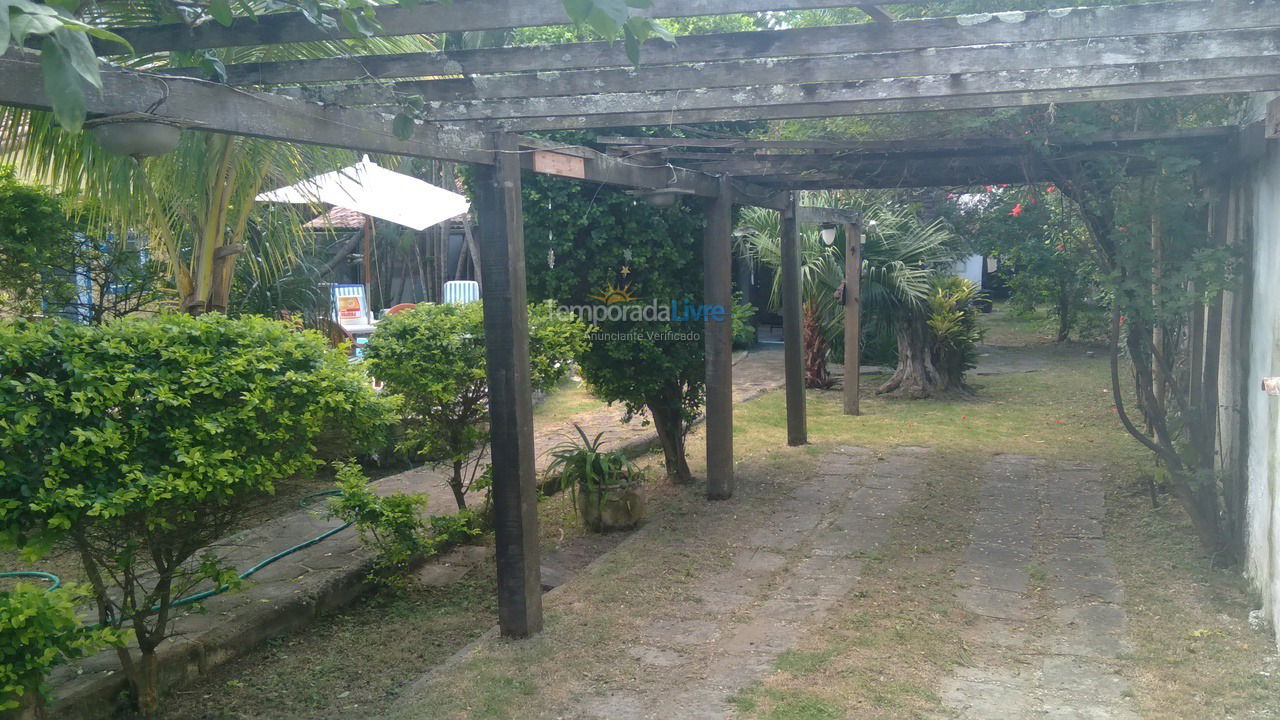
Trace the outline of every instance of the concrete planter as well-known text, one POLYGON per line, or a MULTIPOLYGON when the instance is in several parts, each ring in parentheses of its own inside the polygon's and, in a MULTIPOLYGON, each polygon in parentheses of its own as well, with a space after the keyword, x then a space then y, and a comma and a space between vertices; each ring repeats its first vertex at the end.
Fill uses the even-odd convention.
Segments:
POLYGON ((615 489, 581 488, 577 491, 576 504, 579 515, 586 527, 595 532, 609 532, 635 529, 643 519, 645 507, 643 498, 633 489, 615 489))

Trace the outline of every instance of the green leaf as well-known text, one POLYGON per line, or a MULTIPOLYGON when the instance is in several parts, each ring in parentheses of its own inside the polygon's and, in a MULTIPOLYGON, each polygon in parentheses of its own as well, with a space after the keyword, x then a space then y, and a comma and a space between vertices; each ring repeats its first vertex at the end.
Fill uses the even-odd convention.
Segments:
POLYGON ((52 8, 41 6, 27 8, 20 4, 13 4, 13 8, 18 10, 18 14, 10 18, 10 29, 12 40, 15 44, 21 45, 29 36, 46 36, 58 29, 63 24, 52 8))
POLYGON ((54 116, 60 126, 69 132, 78 132, 82 127, 86 113, 85 97, 80 81, 80 77, 66 51, 53 37, 45 37, 41 47, 41 62, 44 80, 44 87, 51 103, 54 116))
POLYGON ((210 16, 217 22, 225 27, 230 26, 234 19, 234 15, 229 0, 212 0, 207 9, 210 16))
POLYGON ((0 0, 0 55, 3 55, 7 50, 9 44, 10 34, 10 11, 11 3, 7 0, 0 0))
POLYGON ((625 50, 628 58, 632 64, 637 66, 640 64, 641 46, 642 40, 633 29, 632 23, 628 22, 624 27, 624 40, 625 50))
POLYGON ((86 34, 82 33, 71 27, 61 27, 53 33, 53 39, 66 51, 66 56, 74 70, 85 80, 96 88, 101 89, 101 80, 99 72, 99 60, 86 34))
POLYGON ((404 113, 395 116, 393 123, 393 132, 396 138, 403 141, 411 139, 416 128, 416 123, 413 117, 404 113))
POLYGON ((574 24, 581 25, 585 23, 594 6, 593 0, 564 0, 563 3, 567 14, 574 24))

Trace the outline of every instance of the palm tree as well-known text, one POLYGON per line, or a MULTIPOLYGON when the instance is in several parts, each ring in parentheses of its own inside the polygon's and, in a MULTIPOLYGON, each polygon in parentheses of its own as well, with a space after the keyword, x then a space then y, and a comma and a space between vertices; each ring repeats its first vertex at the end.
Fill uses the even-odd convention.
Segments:
MULTIPOLYGON (((126 228, 147 235, 154 253, 166 262, 183 311, 194 313, 226 310, 237 256, 244 252, 250 231, 266 251, 248 256, 254 278, 268 284, 295 264, 314 240, 300 225, 311 209, 294 205, 276 210, 270 223, 258 223, 253 198, 264 188, 291 184, 318 173, 350 164, 357 158, 349 151, 187 130, 175 152, 141 161, 106 154, 88 134, 63 132, 50 114, 0 106, 0 136, 7 139, 0 161, 15 166, 23 177, 58 187, 68 196, 90 198, 101 213, 97 224, 106 231, 126 228)), ((213 70, 225 64, 330 57, 357 50, 364 53, 395 53, 437 49, 441 38, 414 36, 224 49, 204 52, 198 57, 161 54, 115 59, 125 66, 156 71, 197 62, 213 70)), ((175 14, 177 5, 136 0, 109 0, 85 6, 84 22, 102 26, 132 26, 185 20, 175 14)), ((267 2, 249 2, 259 12, 267 11, 267 2)))
MULTIPOLYGON (((949 248, 953 236, 942 222, 923 223, 911 208, 899 202, 889 193, 847 193, 821 192, 806 198, 805 204, 848 209, 861 214, 865 231, 862 271, 862 310, 867 317, 862 326, 871 331, 898 330, 892 319, 924 304, 931 290, 930 277, 935 267, 951 261, 956 254, 949 248)), ((837 297, 843 281, 844 239, 826 246, 817 228, 802 228, 799 234, 807 387, 829 387, 831 382, 825 366, 833 353, 843 355, 843 307, 837 297)), ((739 214, 739 245, 745 253, 775 270, 769 307, 781 308, 781 278, 780 215, 775 211, 758 208, 744 208, 739 214)), ((914 344, 903 350, 903 337, 899 335, 899 373, 914 368, 914 344), (909 359, 905 370, 902 361, 904 354, 909 359)))

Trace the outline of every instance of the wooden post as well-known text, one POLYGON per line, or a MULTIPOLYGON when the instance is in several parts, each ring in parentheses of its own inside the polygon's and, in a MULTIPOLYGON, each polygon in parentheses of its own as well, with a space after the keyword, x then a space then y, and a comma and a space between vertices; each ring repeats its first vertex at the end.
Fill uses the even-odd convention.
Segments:
POLYGON ((797 204, 798 194, 792 192, 787 209, 782 211, 781 228, 781 244, 784 344, 784 369, 788 438, 788 444, 792 446, 807 444, 807 434, 802 314, 801 262, 798 232, 797 204))
POLYGON ((542 612, 536 488, 534 469, 532 404, 520 168, 519 149, 513 137, 501 133, 495 137, 496 166, 475 165, 475 204, 480 230, 481 265, 485 278, 483 302, 491 432, 492 482, 491 494, 494 512, 500 629, 504 636, 518 638, 537 633, 542 629, 542 612))
POLYGON ((732 497, 734 482, 733 440, 731 275, 733 266, 732 255, 733 194, 726 178, 721 179, 721 195, 708 202, 707 223, 704 238, 704 305, 723 309, 717 318, 715 311, 709 311, 705 326, 707 474, 707 495, 709 500, 722 500, 732 497))
POLYGON ((844 226, 846 239, 845 270, 844 341, 845 360, 844 365, 843 412, 847 415, 860 415, 860 389, 861 292, 862 240, 861 226, 847 222, 844 226))

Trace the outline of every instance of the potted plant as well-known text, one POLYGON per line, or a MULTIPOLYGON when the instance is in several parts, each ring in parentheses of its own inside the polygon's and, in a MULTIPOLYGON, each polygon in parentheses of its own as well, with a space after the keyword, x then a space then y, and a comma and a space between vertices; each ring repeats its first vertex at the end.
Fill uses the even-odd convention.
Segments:
POLYGON ((604 432, 590 439, 581 428, 575 424, 578 437, 567 440, 550 451, 552 461, 547 470, 549 475, 559 480, 561 489, 574 493, 575 505, 585 526, 596 533, 633 529, 641 522, 644 512, 644 501, 636 489, 643 479, 642 475, 621 451, 602 451, 604 432))

